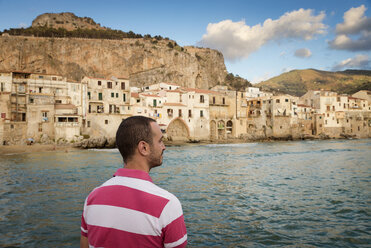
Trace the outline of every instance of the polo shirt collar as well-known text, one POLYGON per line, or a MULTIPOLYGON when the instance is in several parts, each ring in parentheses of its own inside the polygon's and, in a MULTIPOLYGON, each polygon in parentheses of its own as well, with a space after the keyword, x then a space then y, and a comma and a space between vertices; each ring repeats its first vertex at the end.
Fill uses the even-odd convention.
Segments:
POLYGON ((129 177, 134 178, 135 178, 148 181, 153 182, 151 178, 147 172, 139 170, 123 168, 119 168, 113 176, 129 177))

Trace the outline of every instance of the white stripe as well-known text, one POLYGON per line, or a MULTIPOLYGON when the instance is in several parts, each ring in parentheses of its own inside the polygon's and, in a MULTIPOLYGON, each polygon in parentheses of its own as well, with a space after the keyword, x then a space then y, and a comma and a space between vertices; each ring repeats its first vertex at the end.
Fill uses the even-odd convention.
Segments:
POLYGON ((168 199, 170 199, 174 197, 172 194, 149 181, 144 180, 135 178, 117 176, 110 179, 100 186, 105 186, 120 185, 125 186, 145 192, 159 196, 168 199))
POLYGON ((102 227, 112 228, 133 233, 145 235, 161 236, 161 229, 158 218, 152 216, 138 211, 125 208, 106 205, 88 205, 86 209, 86 221, 88 225, 94 225, 102 227))
POLYGON ((174 198, 170 200, 163 210, 160 217, 160 224, 162 228, 166 227, 168 225, 178 218, 183 215, 181 204, 179 200, 175 197, 174 198))
POLYGON ((88 233, 88 231, 82 227, 81 228, 81 229, 84 233, 88 233))
POLYGON ((170 248, 175 247, 184 243, 187 239, 187 234, 185 234, 182 238, 177 241, 170 243, 165 243, 164 246, 166 248, 170 248))

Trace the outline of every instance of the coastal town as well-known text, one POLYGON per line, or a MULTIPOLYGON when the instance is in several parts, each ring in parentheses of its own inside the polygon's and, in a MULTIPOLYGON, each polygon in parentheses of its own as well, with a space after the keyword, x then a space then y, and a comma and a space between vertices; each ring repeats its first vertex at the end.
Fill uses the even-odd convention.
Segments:
POLYGON ((216 142, 230 140, 302 139, 329 138, 368 138, 371 134, 371 91, 362 90, 352 95, 340 95, 335 92, 320 90, 312 90, 300 97, 260 91, 257 87, 248 87, 243 91, 229 90, 227 86, 217 85, 208 90, 183 87, 173 82, 166 82, 140 87, 131 86, 129 79, 117 77, 105 78, 95 78, 86 76, 79 81, 70 80, 61 76, 28 72, 12 71, 0 71, 0 145, 13 145, 39 143, 50 144, 82 144, 84 140, 99 140, 95 147, 101 147, 109 143, 113 144, 116 130, 122 120, 130 116, 139 115, 151 117, 157 121, 167 141, 191 142, 200 142, 205 141, 216 142))

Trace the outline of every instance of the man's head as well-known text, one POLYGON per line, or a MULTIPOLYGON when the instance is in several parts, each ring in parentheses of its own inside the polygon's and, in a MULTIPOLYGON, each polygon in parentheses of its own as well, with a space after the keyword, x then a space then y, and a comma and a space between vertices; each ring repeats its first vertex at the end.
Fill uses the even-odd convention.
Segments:
POLYGON ((123 120, 118 129, 116 135, 116 143, 119 150, 123 158, 125 163, 128 163, 136 154, 143 158, 145 158, 149 166, 149 169, 158 166, 162 165, 162 155, 165 147, 162 141, 162 133, 156 121, 150 118, 142 116, 134 116, 123 120))

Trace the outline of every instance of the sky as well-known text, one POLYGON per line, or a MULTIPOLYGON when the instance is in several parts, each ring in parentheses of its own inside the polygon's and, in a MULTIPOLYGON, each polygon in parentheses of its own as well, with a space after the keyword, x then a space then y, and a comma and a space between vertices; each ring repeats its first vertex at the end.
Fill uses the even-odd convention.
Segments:
POLYGON ((242 77, 255 84, 294 69, 306 69, 310 68, 329 71, 339 71, 349 69, 371 69, 371 0, 285 0, 281 1, 273 0, 268 1, 262 0, 257 1, 247 0, 182 0, 103 0, 99 1, 59 0, 0 0, 0 30, 23 27, 29 27, 37 16, 44 13, 72 12, 79 17, 90 17, 96 22, 106 27, 142 34, 159 35, 175 40, 181 46, 196 46, 217 49, 223 54, 228 72, 242 77))

